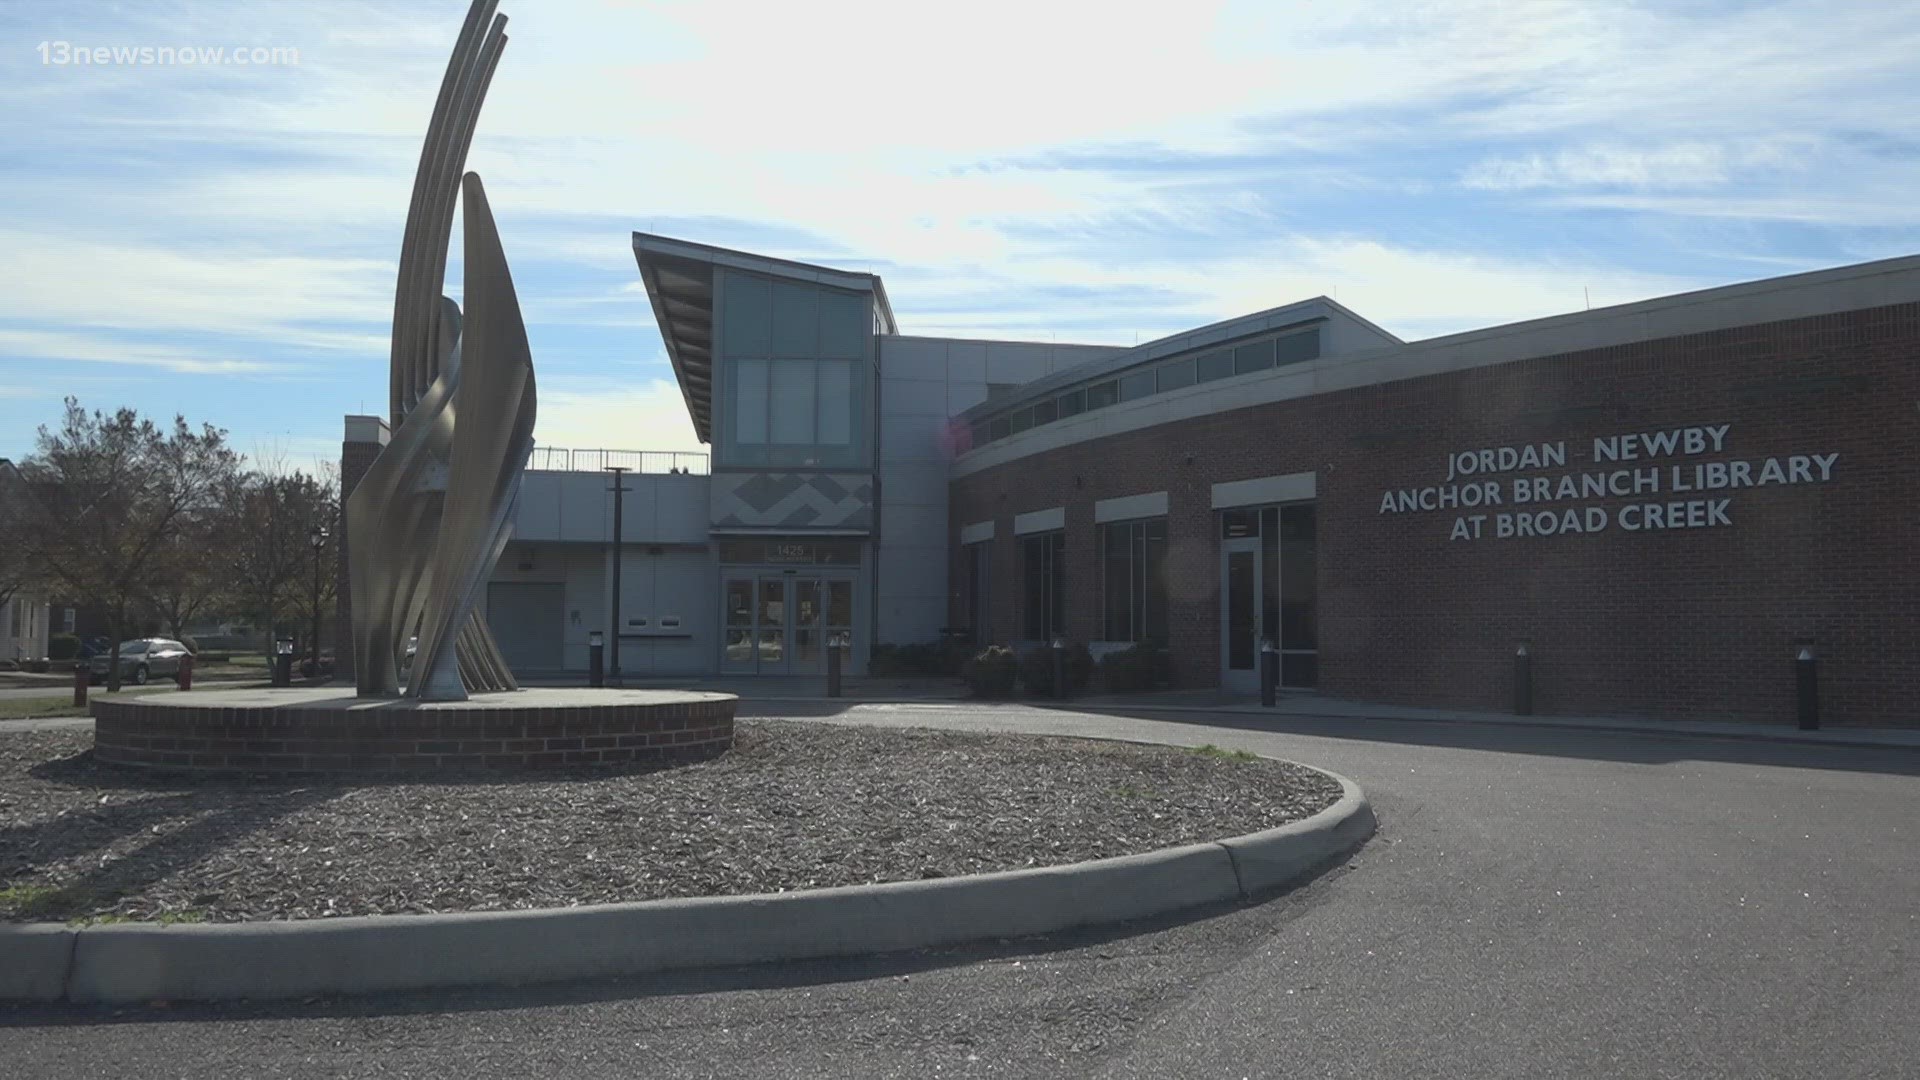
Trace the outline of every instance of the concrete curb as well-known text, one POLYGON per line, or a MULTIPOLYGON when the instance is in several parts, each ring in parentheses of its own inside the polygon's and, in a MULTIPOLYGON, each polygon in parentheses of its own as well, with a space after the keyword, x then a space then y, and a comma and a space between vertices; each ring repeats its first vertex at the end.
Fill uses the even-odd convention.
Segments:
POLYGON ((439 988, 553 983, 698 968, 899 951, 1041 934, 1163 915, 1303 882, 1359 846, 1374 830, 1374 816, 1360 788, 1338 776, 1343 796, 1320 814, 1280 828, 1220 841, 1075 864, 964 877, 747 896, 681 899, 542 910, 201 925, 110 924, 73 929, 57 924, 0 924, 0 1001, 119 1005, 164 1001, 263 1000, 439 988))
POLYGON ((1228 715, 1264 717, 1270 719, 1352 720, 1426 724, 1496 726, 1525 728, 1538 731, 1571 731, 1644 736, 1681 740, 1713 740, 1889 750, 1920 750, 1920 745, 1901 738, 1911 734, 1903 729, 1870 729, 1822 728, 1810 732, 1794 728, 1743 727, 1705 728, 1671 726, 1657 721, 1614 721, 1571 718, 1486 715, 1459 715, 1411 716, 1382 713, 1317 713, 1284 711, 1254 706, 1218 706, 1198 707, 1173 705, 1103 703, 1086 707, 1090 711, 1182 713, 1188 715, 1228 715), (1894 737, 1875 737, 1889 731, 1894 737))

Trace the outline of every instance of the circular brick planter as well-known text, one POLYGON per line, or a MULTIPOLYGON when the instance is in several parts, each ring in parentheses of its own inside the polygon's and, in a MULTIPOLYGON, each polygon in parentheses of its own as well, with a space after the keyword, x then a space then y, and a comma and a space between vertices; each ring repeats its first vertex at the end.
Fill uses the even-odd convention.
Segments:
POLYGON ((269 690, 208 690, 93 699, 96 758, 105 763, 177 772, 272 773, 430 773, 609 767, 664 767, 713 758, 733 745, 736 696, 728 694, 653 690, 530 689, 477 696, 463 703, 356 698, 348 687, 269 690))

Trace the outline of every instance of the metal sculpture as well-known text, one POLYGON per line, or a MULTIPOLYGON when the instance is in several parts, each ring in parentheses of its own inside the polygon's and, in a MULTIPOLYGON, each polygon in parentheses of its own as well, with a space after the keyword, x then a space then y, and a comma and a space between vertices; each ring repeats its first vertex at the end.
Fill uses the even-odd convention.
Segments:
POLYGON ((450 60, 420 159, 398 269, 390 362, 392 439, 346 501, 353 654, 358 694, 385 697, 398 694, 407 641, 417 641, 403 694, 425 700, 462 700, 469 691, 514 690, 517 684, 474 605, 511 533, 511 511, 531 447, 536 398, 530 352, 509 271, 480 179, 463 171, 479 110, 505 42, 505 16, 494 16, 497 0, 474 0, 450 60), (441 293, 456 196, 463 205, 465 311, 441 293))

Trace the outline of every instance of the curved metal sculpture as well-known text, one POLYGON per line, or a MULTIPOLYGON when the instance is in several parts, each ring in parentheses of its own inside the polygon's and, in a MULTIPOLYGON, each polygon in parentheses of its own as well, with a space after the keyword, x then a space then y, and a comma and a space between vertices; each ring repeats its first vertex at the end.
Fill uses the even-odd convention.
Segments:
POLYGON ((487 578, 511 535, 511 511, 531 444, 537 397, 528 343, 503 249, 478 175, 462 173, 479 110, 506 40, 505 17, 493 15, 498 0, 474 0, 450 60, 420 159, 398 269, 390 366, 393 437, 346 501, 353 650, 358 694, 387 697, 401 692, 402 649, 410 639, 418 640, 404 695, 427 700, 460 700, 470 691, 516 689, 516 682, 475 607, 487 578), (463 203, 465 317, 457 303, 441 295, 456 196, 463 203))

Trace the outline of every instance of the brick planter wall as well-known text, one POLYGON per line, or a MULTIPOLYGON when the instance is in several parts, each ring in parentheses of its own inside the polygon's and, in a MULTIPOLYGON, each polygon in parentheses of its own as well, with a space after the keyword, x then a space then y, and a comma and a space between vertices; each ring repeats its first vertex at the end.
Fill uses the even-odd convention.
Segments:
POLYGON ((447 706, 355 708, 308 704, 286 707, 212 707, 198 703, 168 704, 162 696, 94 701, 96 758, 105 763, 170 771, 274 773, 429 773, 608 767, 665 767, 714 758, 732 746, 736 699, 719 695, 679 702, 512 708, 447 706))

